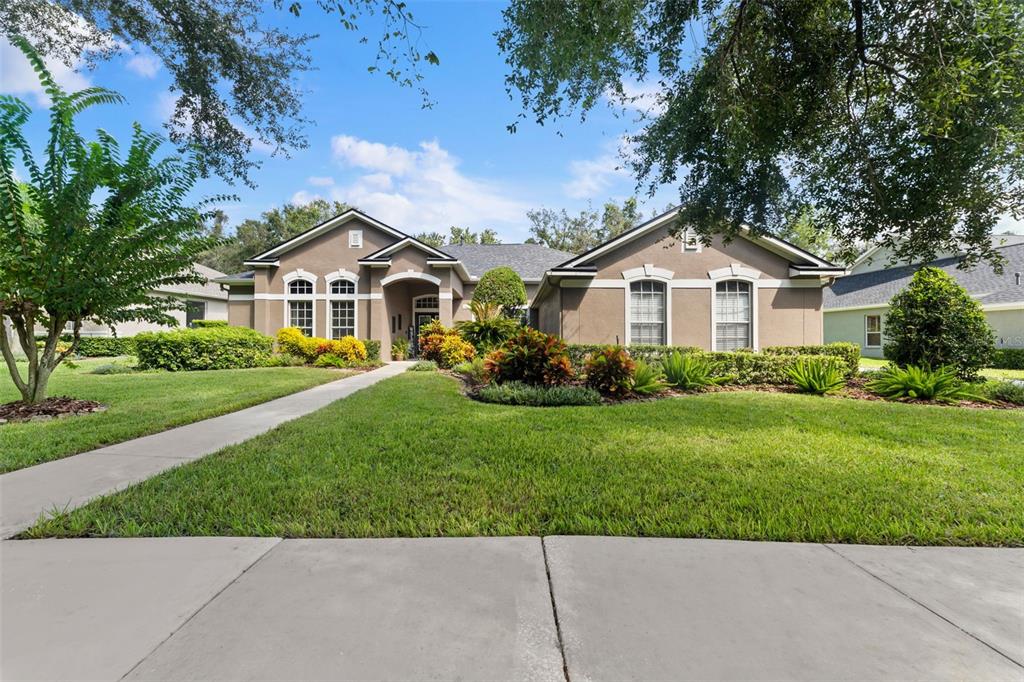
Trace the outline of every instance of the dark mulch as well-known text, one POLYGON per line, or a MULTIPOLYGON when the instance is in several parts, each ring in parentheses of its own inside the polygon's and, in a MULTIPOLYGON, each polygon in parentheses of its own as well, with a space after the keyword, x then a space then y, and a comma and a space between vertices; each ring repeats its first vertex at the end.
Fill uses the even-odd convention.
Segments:
POLYGON ((65 396, 52 396, 37 404, 29 404, 19 401, 0 405, 0 423, 6 422, 37 420, 90 413, 104 410, 106 406, 94 401, 77 399, 65 396))

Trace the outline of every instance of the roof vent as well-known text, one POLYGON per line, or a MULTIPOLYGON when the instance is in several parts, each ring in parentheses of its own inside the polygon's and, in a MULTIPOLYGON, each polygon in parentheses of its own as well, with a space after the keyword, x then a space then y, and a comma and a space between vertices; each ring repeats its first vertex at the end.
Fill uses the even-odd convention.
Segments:
POLYGON ((1018 272, 1014 274, 1015 280, 1015 285, 1020 286, 1021 284, 1021 278, 1022 276, 1020 272, 1018 272))

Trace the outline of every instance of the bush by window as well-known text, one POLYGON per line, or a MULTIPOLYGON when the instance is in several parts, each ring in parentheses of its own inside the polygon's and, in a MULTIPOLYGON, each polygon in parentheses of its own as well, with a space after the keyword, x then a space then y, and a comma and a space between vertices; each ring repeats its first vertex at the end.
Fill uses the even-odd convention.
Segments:
POLYGON ((606 395, 619 396, 626 395, 632 390, 633 378, 636 364, 625 349, 620 346, 608 346, 588 356, 584 366, 587 385, 606 395))

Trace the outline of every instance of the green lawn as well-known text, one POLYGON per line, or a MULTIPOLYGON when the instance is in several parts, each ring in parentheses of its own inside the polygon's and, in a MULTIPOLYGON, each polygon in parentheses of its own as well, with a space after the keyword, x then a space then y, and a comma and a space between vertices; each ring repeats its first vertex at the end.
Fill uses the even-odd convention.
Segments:
POLYGON ((39 525, 28 536, 280 535, 294 537, 333 537, 597 534, 880 543, 1024 545, 1024 413, 924 406, 783 394, 726 392, 607 407, 527 408, 480 404, 462 396, 454 379, 432 373, 405 373, 256 438, 39 525))
MULTIPOLYGON (((1019 379, 1024 380, 1024 370, 986 368, 981 371, 982 376, 992 379, 1019 379)), ((883 367, 888 364, 886 360, 875 358, 861 357, 860 362, 861 369, 873 369, 883 367)))
MULTIPOLYGON (((78 362, 79 368, 57 367, 49 386, 49 395, 69 395, 77 398, 94 400, 109 406, 105 412, 38 422, 0 424, 0 472, 6 472, 233 411, 339 378, 344 375, 334 370, 303 368, 271 368, 201 372, 144 372, 131 374, 97 375, 88 373, 98 365, 132 362, 130 358, 95 358, 78 362)), ((18 400, 20 396, 4 366, 0 381, 0 403, 18 400)))

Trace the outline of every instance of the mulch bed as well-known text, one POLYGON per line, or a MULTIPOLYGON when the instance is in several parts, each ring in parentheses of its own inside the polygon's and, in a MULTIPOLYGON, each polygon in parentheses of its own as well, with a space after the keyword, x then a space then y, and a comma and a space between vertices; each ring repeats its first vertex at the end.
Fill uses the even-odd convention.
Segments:
POLYGON ((54 396, 36 404, 29 404, 19 401, 0 405, 0 423, 20 421, 35 421, 90 413, 105 410, 105 406, 95 401, 77 399, 65 396, 54 396))

